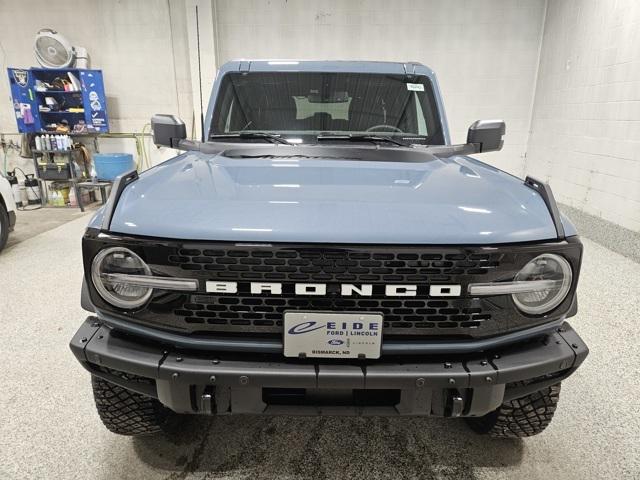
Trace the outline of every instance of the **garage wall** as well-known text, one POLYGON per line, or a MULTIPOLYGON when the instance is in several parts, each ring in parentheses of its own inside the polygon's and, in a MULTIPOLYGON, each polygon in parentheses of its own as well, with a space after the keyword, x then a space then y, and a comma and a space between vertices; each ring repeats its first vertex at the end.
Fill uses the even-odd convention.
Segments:
MULTIPOLYGON (((33 66, 32 37, 38 29, 47 26, 63 32, 72 42, 89 48, 93 66, 104 70, 112 132, 139 132, 155 112, 178 112, 190 127, 199 107, 194 9, 199 6, 204 98, 206 102, 216 63, 239 57, 270 58, 371 59, 398 61, 420 61, 434 68, 439 76, 454 142, 464 142, 468 125, 479 118, 504 118, 509 128, 503 152, 484 155, 482 159, 518 175, 524 174, 524 162, 546 0, 455 0, 443 1, 323 0, 316 2, 301 0, 122 0, 116 1, 80 0, 54 6, 46 0, 33 0, 28 9, 20 2, 0 0, 0 66, 33 66)), ((15 132, 15 124, 9 101, 0 103, 0 132, 15 132)), ((132 140, 103 140, 99 143, 103 151, 136 151, 132 140)), ((8 83, 0 80, 0 100, 8 97, 8 83)), ((152 149, 155 162, 171 153, 152 149)))
MULTIPOLYGON (((154 112, 178 112, 190 128, 199 115, 199 85, 196 46, 201 46, 202 88, 206 101, 216 65, 233 58, 372 59, 395 61, 419 61, 432 67, 439 75, 454 143, 464 141, 468 125, 478 118, 505 118, 508 126, 504 151, 481 156, 483 160, 519 176, 531 174, 549 181, 561 202, 640 232, 640 27, 640 3, 633 0, 428 0, 421 1, 347 0, 121 0, 114 1, 78 0, 68 4, 31 0, 27 9, 22 1, 0 0, 0 76, 7 66, 32 66, 35 62, 32 51, 33 36, 40 27, 51 27, 64 33, 73 43, 89 48, 93 66, 104 70, 112 132, 140 132, 154 112), (195 7, 199 7, 199 27, 195 25, 195 7)), ((0 134, 16 131, 6 80, 0 80, 0 134)), ((100 150, 137 152, 133 140, 101 139, 100 150)), ((172 155, 173 151, 151 147, 153 164, 172 155)), ((9 164, 31 165, 9 151, 9 164)), ((20 137, 8 135, 5 139, 18 141, 20 137)))
POLYGON ((477 119, 504 118, 507 123, 506 145, 502 152, 483 155, 484 160, 518 175, 524 173, 524 161, 545 8, 545 0, 452 0, 448 1, 322 0, 311 2, 303 0, 215 0, 217 58, 219 63, 238 58, 354 59, 396 61, 419 61, 433 68, 439 77, 454 142, 465 142, 467 127, 477 119))
POLYGON ((640 3, 635 0, 597 1, 591 0, 549 1, 541 58, 526 171, 550 182, 559 201, 633 230, 640 231, 640 3))
MULTIPOLYGON (((30 0, 28 6, 23 2, 12 0, 0 0, 0 132, 17 132, 5 72, 7 67, 28 67, 37 65, 32 49, 35 34, 40 28, 49 27, 60 32, 68 38, 72 44, 87 47, 91 60, 91 67, 103 70, 107 98, 107 108, 112 132, 140 132, 153 113, 179 113, 190 126, 193 113, 188 49, 186 33, 186 14, 183 0, 121 0, 117 1, 75 0, 71 2, 53 2, 46 0, 30 0)), ((134 140, 100 139, 100 146, 102 151, 125 151, 136 154, 134 140)), ((151 151, 155 161, 172 153, 159 151, 153 147, 151 151)), ((14 153, 9 160, 10 166, 17 160, 14 153)), ((19 137, 6 137, 18 141, 19 137)))

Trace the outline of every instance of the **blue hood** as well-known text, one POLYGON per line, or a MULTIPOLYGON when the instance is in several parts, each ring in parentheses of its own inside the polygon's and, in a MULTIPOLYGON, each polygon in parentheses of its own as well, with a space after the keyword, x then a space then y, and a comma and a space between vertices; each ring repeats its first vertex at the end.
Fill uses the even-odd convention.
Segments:
MULTIPOLYGON (((403 162, 324 159, 320 148, 318 158, 300 158, 293 156, 250 158, 230 158, 224 155, 188 152, 145 172, 123 192, 112 219, 111 232, 176 239, 253 242, 301 242, 355 244, 495 244, 556 239, 556 232, 551 217, 541 196, 513 176, 468 157, 438 158, 425 153, 425 162, 403 162)), ((393 159, 393 149, 387 149, 393 159)))

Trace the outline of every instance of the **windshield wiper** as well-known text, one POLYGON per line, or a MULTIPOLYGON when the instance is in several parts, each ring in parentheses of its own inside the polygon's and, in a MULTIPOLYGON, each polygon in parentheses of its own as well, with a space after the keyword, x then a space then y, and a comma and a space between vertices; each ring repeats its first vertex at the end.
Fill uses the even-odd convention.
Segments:
POLYGON ((352 141, 356 142, 361 141, 380 142, 384 142, 393 144, 404 147, 409 147, 410 145, 406 143, 396 140, 389 136, 374 135, 364 134, 351 134, 347 135, 318 135, 317 138, 318 141, 326 141, 337 140, 352 141))
POLYGON ((209 138, 213 140, 224 139, 228 138, 251 139, 263 139, 269 142, 274 143, 278 143, 282 144, 291 145, 288 141, 282 138, 278 135, 269 133, 261 132, 240 132, 236 133, 212 134, 209 138))

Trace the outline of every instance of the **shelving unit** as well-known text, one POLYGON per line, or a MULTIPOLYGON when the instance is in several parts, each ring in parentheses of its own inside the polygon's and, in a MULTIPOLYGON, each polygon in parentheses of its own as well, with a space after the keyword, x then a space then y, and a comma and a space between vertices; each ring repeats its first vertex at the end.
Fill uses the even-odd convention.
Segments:
MULTIPOLYGON (((51 134, 66 134, 77 140, 84 138, 93 143, 96 152, 98 135, 109 133, 109 127, 102 71, 86 69, 7 68, 14 112, 18 129, 20 133, 51 134)), ((78 150, 33 150, 33 161, 37 179, 40 186, 41 202, 45 207, 49 190, 47 182, 53 181, 63 183, 68 183, 75 193, 78 207, 84 212, 81 190, 100 190, 103 202, 107 185, 85 181, 89 176, 89 171, 78 177, 72 161, 78 150), (56 170, 50 165, 58 165, 61 171, 48 175, 56 170), (46 171, 46 164, 51 169, 46 171), (54 163, 54 155, 58 157, 54 163), (44 171, 41 164, 45 164, 44 171)))
MULTIPOLYGON (((77 201, 77 207, 84 212, 85 206, 82 197, 82 191, 89 191, 91 201, 97 201, 96 191, 100 192, 100 202, 104 205, 108 197, 109 189, 114 182, 106 180, 93 180, 89 179, 90 173, 85 165, 82 176, 78 177, 76 171, 73 167, 72 162, 74 154, 81 155, 81 150, 76 148, 68 150, 32 150, 32 157, 41 195, 41 206, 49 208, 69 208, 69 205, 61 206, 48 205, 48 193, 51 189, 46 182, 64 183, 68 183, 74 191, 77 201), (56 154, 67 158, 64 163, 64 167, 59 168, 59 174, 52 178, 48 175, 43 173, 47 172, 46 165, 56 165, 61 166, 62 162, 52 160, 56 154), (64 172, 64 178, 60 175, 64 172)), ((96 143, 98 136, 89 134, 79 134, 71 136, 89 138, 96 143)))
POLYGON ((78 186, 82 179, 76 176, 76 173, 72 163, 73 159, 73 155, 79 153, 79 149, 73 149, 69 150, 32 150, 32 156, 37 179, 40 187, 40 200, 43 207, 47 206, 47 199, 45 193, 49 190, 46 184, 47 180, 62 183, 68 183, 73 190, 76 198, 77 204, 81 211, 84 212, 84 207, 81 195, 81 190, 78 186), (43 165, 62 165, 62 162, 51 162, 53 155, 59 155, 66 158, 65 167, 59 167, 59 176, 55 178, 49 177, 47 168, 43 169, 43 165), (41 162, 38 160, 47 158, 47 162, 41 162))
POLYGON ((29 69, 7 68, 14 110, 19 133, 81 133, 96 134, 107 133, 109 128, 103 79, 101 70, 74 69, 55 69, 33 68, 29 69), (60 84, 63 80, 69 82, 72 77, 79 81, 80 90, 64 90, 54 89, 40 90, 46 84, 60 84), (41 107, 47 107, 46 97, 54 98, 61 110, 41 111, 41 107), (62 125, 64 120, 69 128, 68 132, 56 131, 56 127, 62 125), (68 108, 83 108, 81 112, 69 112, 68 108))

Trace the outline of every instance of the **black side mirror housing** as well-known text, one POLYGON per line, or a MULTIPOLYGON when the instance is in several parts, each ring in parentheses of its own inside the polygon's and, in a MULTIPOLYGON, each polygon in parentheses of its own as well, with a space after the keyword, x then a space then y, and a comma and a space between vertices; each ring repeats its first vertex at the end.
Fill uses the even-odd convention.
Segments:
POLYGON ((164 146, 172 148, 180 148, 179 146, 180 142, 186 139, 186 125, 181 119, 173 115, 165 114, 155 114, 151 120, 151 127, 153 134, 154 143, 158 146, 164 146))
POLYGON ((467 144, 474 144, 476 147, 476 153, 481 153, 501 150, 503 143, 502 138, 506 131, 506 126, 504 121, 500 120, 478 120, 469 127, 467 139, 467 144))

